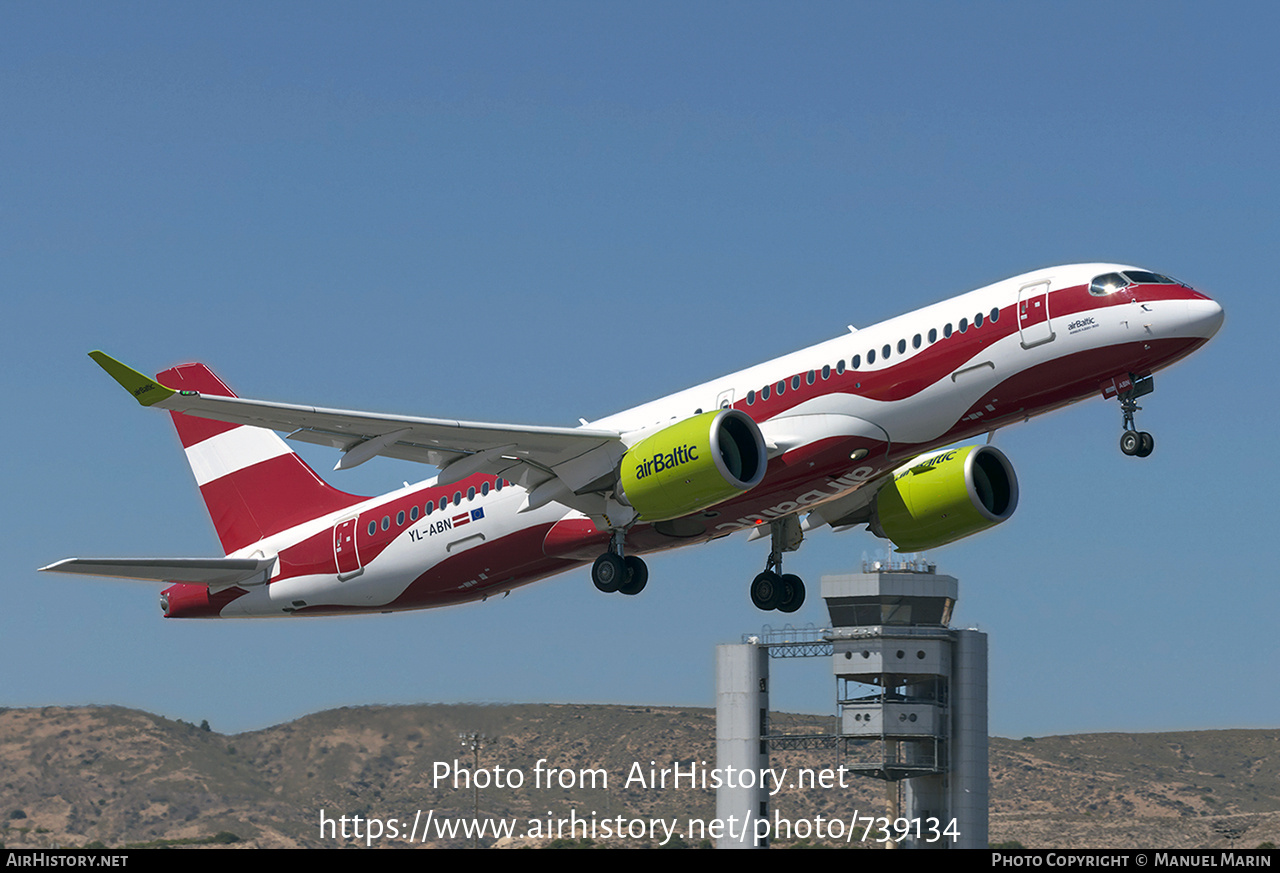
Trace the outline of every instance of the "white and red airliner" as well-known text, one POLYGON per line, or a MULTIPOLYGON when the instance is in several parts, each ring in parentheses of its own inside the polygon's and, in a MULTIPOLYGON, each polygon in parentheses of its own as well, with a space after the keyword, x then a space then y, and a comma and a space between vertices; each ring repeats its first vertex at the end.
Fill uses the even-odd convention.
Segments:
POLYGON ((757 607, 792 612, 805 600, 802 580, 782 571, 782 558, 814 528, 865 526, 907 552, 943 545, 1008 519, 1019 499, 1016 478, 1007 457, 991 446, 945 447, 1095 395, 1119 399, 1123 415, 1121 450, 1139 458, 1151 453, 1155 441, 1135 426, 1136 399, 1152 391, 1152 374, 1197 350, 1221 328, 1224 310, 1213 300, 1176 280, 1148 270, 1113 264, 1079 264, 1029 272, 578 427, 527 427, 325 409, 237 398, 204 364, 183 364, 149 378, 98 351, 90 355, 144 405, 169 410, 226 556, 211 558, 65 559, 44 570, 170 582, 160 600, 168 617, 323 615, 409 610, 475 601, 591 562, 596 588, 636 595, 649 575, 641 555, 748 531, 773 542, 765 568, 749 586, 757 607), (380 454, 439 467, 437 477, 373 498, 343 493, 318 477, 275 432, 342 451, 335 470, 352 467, 380 454))

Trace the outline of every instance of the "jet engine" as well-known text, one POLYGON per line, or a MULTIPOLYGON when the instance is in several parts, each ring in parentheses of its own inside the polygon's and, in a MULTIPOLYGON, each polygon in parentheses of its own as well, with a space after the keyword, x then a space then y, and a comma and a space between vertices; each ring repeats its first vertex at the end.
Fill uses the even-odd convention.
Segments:
POLYGON ((765 442, 757 424, 741 410, 721 409, 697 415, 656 432, 631 447, 621 460, 620 489, 622 498, 636 510, 640 521, 653 522, 674 519, 715 505, 755 487, 764 477, 767 462, 765 442))
POLYGON ((929 454, 915 459, 895 472, 893 479, 877 493, 869 527, 872 532, 893 542, 899 552, 919 551, 950 543, 991 527, 1009 518, 1017 506, 1018 498, 1017 480, 1011 464, 1003 453, 990 446, 970 446, 929 454))

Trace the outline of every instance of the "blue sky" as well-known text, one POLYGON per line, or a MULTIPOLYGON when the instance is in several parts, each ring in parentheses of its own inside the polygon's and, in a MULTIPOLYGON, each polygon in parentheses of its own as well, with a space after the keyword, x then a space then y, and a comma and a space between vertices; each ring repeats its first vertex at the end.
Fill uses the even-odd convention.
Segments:
MULTIPOLYGON (((1037 266, 1098 259, 1140 264, 1187 280, 1225 305, 1227 324, 1208 348, 1158 377, 1138 422, 1158 443, 1145 462, 1119 454, 1119 406, 1096 399, 997 435, 1020 475, 1022 505, 1007 525, 929 555, 962 582, 957 622, 991 634, 991 730, 1004 734, 1274 726, 1280 719, 1275 569, 1276 293, 1279 114, 1274 39, 1280 15, 1271 4, 595 3, 5 4, 0 26, 0 280, 9 328, 0 355, 6 410, 3 519, 10 544, 0 631, 0 705, 120 703, 239 732, 328 707, 369 703, 555 701, 712 705, 714 645, 761 628, 745 586, 764 565, 765 545, 737 538, 652 558, 649 588, 637 599, 598 595, 582 569, 486 604, 390 616, 248 623, 163 621, 156 586, 37 575, 35 568, 69 555, 212 555, 218 546, 166 415, 138 408, 84 354, 99 347, 148 372, 201 359, 246 397, 444 417, 571 426, 1037 266)), ((816 588, 821 574, 849 571, 884 545, 864 532, 816 533, 786 565, 816 588)), ((777 669, 775 706, 828 712, 834 691, 824 662, 777 669)), ((329 478, 345 490, 374 494, 432 474, 430 468, 379 460, 329 478)), ((813 596, 794 621, 822 623, 821 602, 813 596)), ((301 453, 324 472, 337 458, 310 446, 301 453)))

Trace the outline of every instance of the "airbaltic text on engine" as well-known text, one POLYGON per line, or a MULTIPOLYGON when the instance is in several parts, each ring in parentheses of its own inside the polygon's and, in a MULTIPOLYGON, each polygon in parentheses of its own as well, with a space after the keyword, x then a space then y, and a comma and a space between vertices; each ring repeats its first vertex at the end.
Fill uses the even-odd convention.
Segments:
POLYGON ((642 479, 652 474, 671 469, 690 461, 698 460, 697 445, 683 445, 675 448, 672 452, 665 454, 659 453, 650 458, 645 459, 636 465, 635 479, 642 479))
POLYGON ((910 474, 921 469, 948 462, 954 458, 959 450, 952 450, 942 454, 932 457, 917 464, 913 464, 897 473, 893 477, 895 481, 901 479, 910 474))

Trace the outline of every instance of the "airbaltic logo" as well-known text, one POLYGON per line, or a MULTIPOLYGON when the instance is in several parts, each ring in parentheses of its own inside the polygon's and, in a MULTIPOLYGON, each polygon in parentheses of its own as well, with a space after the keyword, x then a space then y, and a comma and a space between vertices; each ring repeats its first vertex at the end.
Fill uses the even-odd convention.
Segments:
POLYGON ((1073 334, 1091 329, 1098 326, 1093 317, 1088 317, 1068 323, 1068 333, 1073 334))
POLYGON ((664 471, 698 459, 697 445, 684 445, 676 448, 673 452, 665 454, 659 453, 650 458, 645 459, 636 465, 635 475, 636 479, 642 479, 650 475, 664 471))
POLYGON ((928 468, 949 461, 954 458, 958 450, 952 450, 928 459, 918 464, 895 476, 895 481, 904 477, 922 468, 928 468))
POLYGON ((845 494, 861 485, 877 473, 876 467, 862 466, 842 476, 828 481, 825 485, 757 513, 745 516, 733 521, 718 524, 715 530, 727 530, 731 531, 752 528, 793 513, 806 507, 823 503, 845 494))

